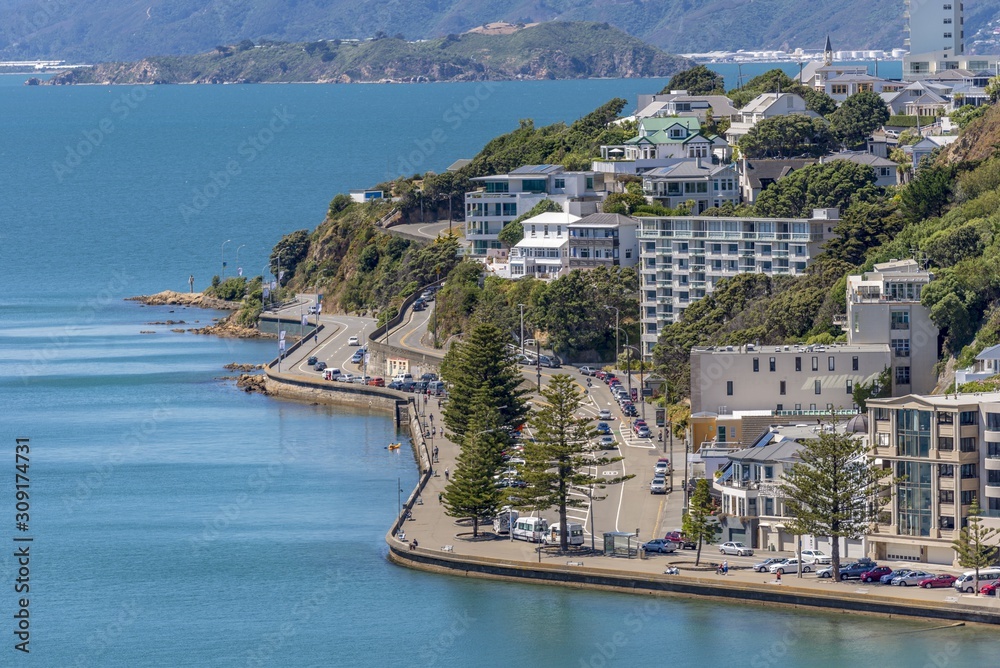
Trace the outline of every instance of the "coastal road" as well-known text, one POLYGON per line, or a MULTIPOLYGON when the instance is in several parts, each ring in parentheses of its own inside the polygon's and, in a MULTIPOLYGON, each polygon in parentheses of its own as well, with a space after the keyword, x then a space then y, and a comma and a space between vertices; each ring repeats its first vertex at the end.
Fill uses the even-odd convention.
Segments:
MULTIPOLYGON (((311 377, 319 375, 306 361, 313 354, 330 367, 336 367, 346 371, 360 372, 360 367, 349 362, 357 347, 348 345, 348 341, 351 336, 357 336, 361 343, 365 342, 365 333, 375 330, 375 320, 370 318, 337 314, 321 314, 319 318, 324 327, 317 343, 306 343, 282 362, 282 371, 289 371, 311 377)), ((308 312, 309 307, 314 304, 316 295, 299 294, 295 303, 277 312, 284 317, 299 317, 300 312, 308 312)))

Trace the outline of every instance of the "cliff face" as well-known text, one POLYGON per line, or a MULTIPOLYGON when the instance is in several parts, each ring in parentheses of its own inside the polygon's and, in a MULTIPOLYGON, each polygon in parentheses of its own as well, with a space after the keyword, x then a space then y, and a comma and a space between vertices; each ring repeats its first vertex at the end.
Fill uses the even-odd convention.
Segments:
POLYGON ((132 63, 115 62, 66 71, 50 79, 51 84, 252 83, 257 82, 300 82, 463 81, 527 79, 559 79, 601 77, 668 77, 694 63, 663 52, 605 24, 577 23, 552 23, 525 27, 508 34, 469 34, 422 42, 408 42, 393 37, 363 42, 324 41, 302 44, 276 44, 254 45, 248 42, 193 56, 148 58, 132 63))

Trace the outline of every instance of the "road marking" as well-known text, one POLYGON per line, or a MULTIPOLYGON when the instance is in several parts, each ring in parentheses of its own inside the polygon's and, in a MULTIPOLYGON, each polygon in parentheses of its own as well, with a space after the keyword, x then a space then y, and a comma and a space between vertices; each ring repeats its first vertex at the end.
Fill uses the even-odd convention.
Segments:
POLYGON ((660 502, 655 524, 654 529, 653 538, 656 538, 661 526, 662 516, 665 506, 666 496, 660 502))

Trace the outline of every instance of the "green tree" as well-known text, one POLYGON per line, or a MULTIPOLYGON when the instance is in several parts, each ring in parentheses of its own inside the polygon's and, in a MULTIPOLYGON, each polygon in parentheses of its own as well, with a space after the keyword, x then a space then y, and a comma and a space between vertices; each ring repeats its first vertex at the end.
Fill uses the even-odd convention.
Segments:
POLYGON ((509 346, 511 339, 494 324, 480 323, 472 328, 465 340, 453 343, 442 363, 441 376, 452 385, 449 402, 444 412, 445 423, 457 442, 464 442, 470 430, 469 423, 478 405, 485 404, 499 411, 499 429, 509 434, 523 425, 528 412, 524 398, 530 392, 519 387, 523 379, 517 367, 513 352, 509 346))
POLYGON ((953 354, 958 354, 964 345, 970 341, 974 333, 973 320, 965 304, 960 297, 953 293, 948 293, 930 308, 930 318, 945 334, 944 348, 953 354))
POLYGON ((754 207, 756 215, 764 217, 804 217, 810 215, 814 208, 836 207, 843 211, 856 202, 870 201, 878 197, 880 191, 875 185, 875 174, 869 166, 845 160, 835 160, 825 163, 808 166, 780 179, 761 193, 754 207))
POLYGON ((736 107, 742 107, 755 97, 763 93, 792 93, 798 95, 804 99, 807 110, 813 111, 822 116, 832 113, 836 108, 836 102, 824 93, 796 82, 780 69, 775 68, 753 78, 742 88, 730 91, 728 95, 736 107))
POLYGON ((890 484, 885 480, 890 471, 875 468, 869 458, 869 452, 862 440, 850 434, 836 433, 831 429, 823 430, 817 439, 808 441, 799 452, 800 460, 785 472, 781 490, 784 496, 787 514, 794 518, 785 522, 789 532, 795 534, 808 534, 831 537, 831 558, 834 578, 839 579, 840 557, 840 538, 858 539, 870 533, 889 497, 890 484))
POLYGON ((697 543, 696 566, 700 563, 701 550, 704 543, 710 543, 714 541, 720 529, 720 525, 714 514, 716 508, 711 498, 710 491, 710 482, 706 479, 699 479, 696 484, 695 489, 689 500, 688 512, 682 518, 682 529, 685 537, 697 543))
POLYGON ((589 471, 594 467, 605 467, 621 460, 621 457, 600 457, 595 454, 592 442, 596 434, 589 420, 576 415, 583 405, 583 395, 577 388, 575 381, 568 375, 556 374, 542 391, 543 406, 532 414, 530 422, 535 440, 526 442, 524 453, 524 480, 529 484, 526 488, 518 490, 517 506, 532 510, 547 510, 553 506, 557 508, 561 530, 560 549, 568 549, 567 508, 585 508, 586 504, 574 491, 595 488, 601 489, 623 482, 635 476, 625 475, 608 477, 592 475, 589 471))
POLYGON ((660 91, 661 96, 673 90, 685 90, 691 95, 724 94, 725 86, 724 76, 708 68, 704 65, 697 65, 674 75, 664 89, 660 91))
POLYGON ((270 256, 270 272, 276 274, 279 267, 286 277, 291 277, 300 263, 304 260, 309 250, 309 234, 307 230, 298 230, 284 236, 274 247, 270 256))
POLYGON ((891 396, 892 390, 891 384, 892 380, 891 368, 887 367, 868 383, 862 382, 855 384, 852 394, 853 402, 858 406, 861 414, 867 413, 867 401, 872 398, 882 398, 891 396))
POLYGON ((982 523, 981 511, 978 500, 975 496, 968 512, 967 524, 960 530, 958 539, 954 540, 952 545, 956 552, 960 566, 975 570, 973 586, 975 595, 979 596, 979 569, 991 567, 996 561, 999 547, 991 542, 1000 535, 1000 530, 984 527, 982 523))
POLYGON ((951 113, 950 116, 953 122, 958 125, 959 129, 963 130, 973 121, 985 115, 989 107, 985 105, 975 106, 966 104, 951 113))
POLYGON ((502 452, 510 440, 502 430, 501 417, 495 407, 490 405, 488 392, 480 392, 469 425, 470 429, 464 440, 442 499, 445 511, 451 517, 472 519, 473 527, 473 537, 477 537, 480 519, 496 516, 504 500, 504 493, 495 483, 494 476, 502 465, 502 452))
POLYGON ((993 104, 1000 102, 1000 76, 990 78, 985 89, 985 93, 989 96, 990 102, 993 104))
POLYGON ((887 197, 880 197, 870 201, 861 201, 853 203, 843 212, 840 220, 834 228, 835 238, 828 243, 825 249, 829 256, 857 266, 863 263, 868 250, 891 241, 904 227, 903 219, 895 202, 887 197))
POLYGON ((879 94, 869 91, 862 91, 848 97, 830 116, 830 128, 834 135, 849 149, 856 149, 864 146, 868 138, 876 129, 881 128, 889 119, 891 113, 879 94))
POLYGON ((766 118, 757 123, 747 134, 740 138, 738 144, 741 154, 749 158, 812 156, 819 156, 828 152, 833 144, 833 138, 824 120, 810 117, 800 114, 789 114, 766 118))
POLYGON ((953 167, 934 163, 930 164, 922 162, 913 179, 900 193, 901 208, 908 223, 916 223, 928 218, 940 216, 948 203, 953 190, 955 171, 953 167))

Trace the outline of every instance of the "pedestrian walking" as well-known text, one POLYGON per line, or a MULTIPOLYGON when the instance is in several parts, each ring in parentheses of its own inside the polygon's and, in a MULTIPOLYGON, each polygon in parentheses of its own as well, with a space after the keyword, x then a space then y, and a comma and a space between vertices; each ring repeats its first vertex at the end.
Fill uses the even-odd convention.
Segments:
POLYGON ((449 470, 450 469, 446 468, 444 473, 446 481, 450 480, 449 479, 449 470))
POLYGON ((439 492, 438 496, 438 500, 439 504, 442 503, 443 499, 443 492, 439 492))
POLYGON ((729 566, 728 565, 728 561, 724 560, 722 565, 723 575, 728 575, 729 566))
POLYGON ((438 453, 439 451, 438 446, 435 445, 433 448, 433 458, 434 462, 438 462, 438 453))
POLYGON ((776 582, 777 584, 781 584, 781 572, 779 569, 776 573, 776 582))

